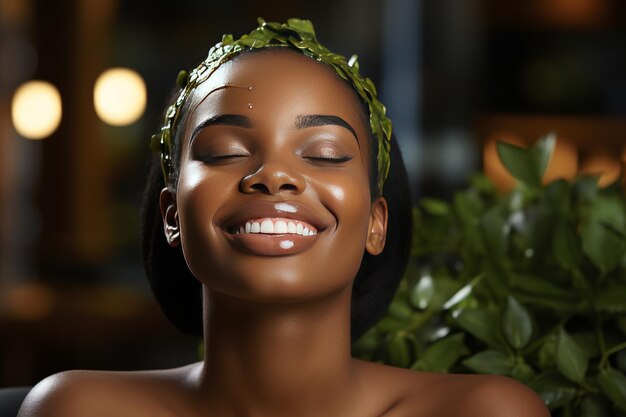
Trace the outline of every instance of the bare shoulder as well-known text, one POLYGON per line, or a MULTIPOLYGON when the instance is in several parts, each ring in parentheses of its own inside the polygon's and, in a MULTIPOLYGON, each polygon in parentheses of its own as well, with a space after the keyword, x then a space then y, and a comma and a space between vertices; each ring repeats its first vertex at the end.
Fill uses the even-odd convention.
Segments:
POLYGON ((494 375, 472 375, 416 373, 416 383, 414 387, 413 396, 416 402, 425 395, 434 400, 430 402, 430 412, 435 412, 436 415, 445 416, 481 417, 485 416, 502 417, 549 417, 550 413, 544 403, 534 391, 525 385, 513 379, 507 377, 494 375))
POLYGON ((190 369, 189 366, 170 370, 125 372, 91 371, 69 371, 58 373, 44 379, 31 390, 20 409, 17 417, 84 417, 133 416, 145 414, 148 409, 153 416, 174 414, 172 408, 177 408, 177 403, 183 404, 180 393, 190 369))
POLYGON ((482 416, 486 415, 504 417, 549 417, 550 413, 544 403, 534 391, 527 386, 513 379, 507 377, 491 375, 474 375, 456 376, 467 380, 460 383, 468 387, 463 391, 467 394, 461 396, 462 400, 459 404, 468 411, 467 416, 482 416))
POLYGON ((476 375, 442 374, 415 371, 374 364, 368 365, 370 375, 375 376, 378 393, 383 395, 390 406, 383 415, 387 417, 420 417, 424 416, 457 417, 550 417, 549 411, 535 392, 525 385, 510 378, 492 375, 476 375))

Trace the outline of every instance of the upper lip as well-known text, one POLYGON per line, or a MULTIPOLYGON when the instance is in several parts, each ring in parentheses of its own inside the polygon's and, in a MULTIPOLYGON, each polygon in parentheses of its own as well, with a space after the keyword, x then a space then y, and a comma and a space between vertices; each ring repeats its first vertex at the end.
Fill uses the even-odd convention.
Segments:
POLYGON ((310 224, 316 228, 319 233, 331 225, 332 221, 329 221, 326 216, 320 214, 306 205, 293 201, 284 200, 278 201, 262 201, 250 202, 242 205, 232 212, 232 214, 226 216, 222 224, 224 229, 228 231, 244 225, 248 221, 263 218, 282 218, 302 221, 310 224), (280 203, 285 203, 296 208, 295 212, 279 210, 275 206, 280 203))

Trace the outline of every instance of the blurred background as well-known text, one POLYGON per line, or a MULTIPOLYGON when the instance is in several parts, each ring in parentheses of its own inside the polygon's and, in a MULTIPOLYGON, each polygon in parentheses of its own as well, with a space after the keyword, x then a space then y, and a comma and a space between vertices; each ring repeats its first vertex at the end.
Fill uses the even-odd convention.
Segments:
POLYGON ((493 0, 393 0, 241 1, 185 0, 169 1, 75 0, 0 0, 0 387, 34 383, 51 373, 76 368, 129 370, 183 365, 197 359, 198 339, 177 334, 152 300, 140 261, 138 237, 139 204, 147 166, 149 136, 158 129, 165 104, 180 69, 193 69, 224 32, 238 36, 255 28, 258 15, 272 22, 300 16, 314 21, 320 41, 338 53, 359 55, 363 73, 373 79, 391 116, 410 174, 414 195, 447 198, 467 183, 470 174, 484 170, 502 190, 513 185, 494 156, 496 138, 527 145, 551 130, 559 140, 545 180, 585 173, 598 174, 603 185, 616 181, 626 163, 626 3, 621 0, 528 0, 522 3, 493 0))

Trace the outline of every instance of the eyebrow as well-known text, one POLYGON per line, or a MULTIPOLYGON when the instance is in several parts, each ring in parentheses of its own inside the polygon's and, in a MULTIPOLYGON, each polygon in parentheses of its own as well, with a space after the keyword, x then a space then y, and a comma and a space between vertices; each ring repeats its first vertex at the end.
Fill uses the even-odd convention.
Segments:
MULTIPOLYGON (((297 129, 304 129, 313 127, 333 125, 342 127, 350 131, 358 142, 356 131, 350 124, 340 117, 332 115, 301 115, 296 117, 295 125, 297 129)), ((210 126, 221 125, 225 125, 246 128, 252 128, 252 121, 247 116, 232 114, 221 114, 209 118, 200 123, 193 131, 191 136, 190 143, 194 140, 197 134, 203 129, 210 126)))
POLYGON ((240 127, 245 128, 251 128, 252 124, 249 118, 245 116, 241 115, 229 114, 221 114, 209 118, 200 123, 193 131, 191 136, 190 143, 191 143, 199 132, 203 129, 210 126, 219 125, 224 125, 240 127))
POLYGON ((296 117, 296 128, 301 129, 320 126, 334 125, 342 127, 350 131, 357 140, 358 141, 356 132, 352 126, 343 119, 337 116, 331 115, 302 115, 296 117))

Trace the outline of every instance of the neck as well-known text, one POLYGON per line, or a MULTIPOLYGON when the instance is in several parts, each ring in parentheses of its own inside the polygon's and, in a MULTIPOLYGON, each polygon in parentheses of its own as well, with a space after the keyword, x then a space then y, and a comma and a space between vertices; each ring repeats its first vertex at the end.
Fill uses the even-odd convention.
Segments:
POLYGON ((350 306, 351 286, 331 297, 299 303, 254 303, 205 290, 204 299, 205 311, 205 357, 201 383, 213 410, 221 409, 235 411, 235 415, 305 416, 309 414, 323 415, 321 407, 328 407, 330 412, 348 397, 348 389, 353 386, 353 363, 350 353, 350 306))

